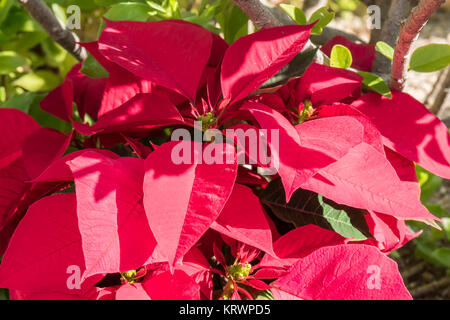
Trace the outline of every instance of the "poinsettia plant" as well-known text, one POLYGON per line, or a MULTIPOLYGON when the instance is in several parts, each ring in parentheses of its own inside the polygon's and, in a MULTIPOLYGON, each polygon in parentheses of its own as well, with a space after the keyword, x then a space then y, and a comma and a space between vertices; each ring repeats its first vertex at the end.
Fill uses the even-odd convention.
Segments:
POLYGON ((262 85, 283 68, 307 45, 315 23, 265 28, 241 38, 229 45, 222 37, 197 24, 178 19, 158 21, 106 21, 98 41, 81 44, 107 76, 94 79, 81 72, 82 63, 73 66, 62 84, 41 100, 40 108, 67 123, 71 130, 67 133, 41 127, 32 117, 16 109, 0 108, 0 256, 0 287, 9 289, 12 299, 234 299, 256 299, 262 296, 279 299, 411 299, 396 265, 387 255, 420 234, 411 232, 404 221, 413 220, 436 226, 440 219, 432 215, 420 201, 420 190, 414 163, 441 177, 450 178, 450 139, 447 127, 421 103, 402 91, 392 90, 390 98, 368 90, 359 71, 369 71, 376 49, 335 38, 323 50, 345 43, 354 58, 350 69, 312 62, 303 74, 275 87, 261 89, 262 85), (176 132, 189 132, 188 138, 175 140, 176 132), (265 138, 255 147, 251 135, 265 138), (270 162, 258 157, 264 148, 270 162))

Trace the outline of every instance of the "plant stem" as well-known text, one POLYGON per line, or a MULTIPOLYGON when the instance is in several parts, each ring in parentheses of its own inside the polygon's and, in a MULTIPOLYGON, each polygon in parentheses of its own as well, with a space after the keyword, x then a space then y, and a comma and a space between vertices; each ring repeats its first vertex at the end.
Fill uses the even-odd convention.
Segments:
POLYGON ((256 28, 261 29, 269 28, 273 27, 282 26, 283 24, 276 16, 270 8, 262 4, 260 0, 232 0, 248 17, 252 21, 256 28))
MULTIPOLYGON (((387 18, 382 25, 382 29, 379 35, 378 41, 383 41, 390 45, 390 46, 394 47, 397 41, 400 32, 401 22, 406 19, 411 8, 409 0, 392 0, 391 5, 389 9, 387 18)), ((374 63, 372 68, 372 72, 380 76, 387 82, 389 79, 391 72, 392 65, 390 60, 381 54, 377 52, 374 63)))
POLYGON ((76 43, 79 41, 78 37, 64 26, 64 24, 60 21, 57 18, 46 4, 41 0, 17 0, 34 19, 44 28, 51 38, 59 44, 77 59, 80 61, 85 59, 87 55, 85 49, 76 43))
POLYGON ((403 90, 406 80, 409 63, 409 56, 413 42, 416 40, 420 32, 431 16, 440 6, 446 0, 422 0, 412 11, 407 20, 403 25, 395 49, 390 83, 391 89, 398 90, 403 90))
MULTIPOLYGON (((279 12, 275 13, 276 8, 272 8, 265 5, 259 0, 232 0, 248 17, 252 22, 256 28, 261 29, 269 28, 286 25, 287 24, 296 24, 288 16, 285 12, 279 12), (283 18, 278 18, 281 14, 283 15, 283 18)), ((320 50, 318 50, 314 59, 314 61, 318 63, 322 63, 328 59, 320 50)), ((302 51, 303 52, 313 50, 317 48, 309 39, 302 51)))

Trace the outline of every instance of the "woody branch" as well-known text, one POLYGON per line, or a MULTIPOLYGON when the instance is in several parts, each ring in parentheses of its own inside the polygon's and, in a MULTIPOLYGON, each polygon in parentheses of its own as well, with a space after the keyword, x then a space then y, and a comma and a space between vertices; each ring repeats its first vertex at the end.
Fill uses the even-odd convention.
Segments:
POLYGON ((395 47, 390 83, 391 89, 398 90, 403 90, 406 80, 409 63, 409 58, 412 45, 419 35, 420 32, 431 16, 446 0, 421 0, 417 7, 414 8, 401 29, 397 43, 395 47))
POLYGON ((77 36, 69 30, 64 25, 61 21, 59 21, 47 5, 41 0, 17 0, 31 16, 44 28, 51 38, 80 61, 86 58, 86 51, 76 42, 79 41, 77 36))

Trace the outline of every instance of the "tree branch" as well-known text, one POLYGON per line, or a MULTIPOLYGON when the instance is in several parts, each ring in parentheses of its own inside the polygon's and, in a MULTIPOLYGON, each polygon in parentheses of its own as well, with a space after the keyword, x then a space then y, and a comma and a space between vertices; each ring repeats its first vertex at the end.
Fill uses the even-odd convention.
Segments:
MULTIPOLYGON (((400 25, 403 20, 406 19, 410 11, 410 4, 409 0, 392 0, 389 9, 387 17, 382 25, 382 29, 377 40, 378 41, 383 41, 390 45, 390 46, 394 47, 397 41, 400 31, 400 25)), ((372 72, 379 75, 387 82, 391 73, 391 67, 392 65, 390 60, 381 54, 377 52, 374 63, 372 68, 372 72)))
POLYGON ((414 8, 407 20, 402 26, 397 44, 395 48, 390 85, 393 90, 403 90, 405 84, 409 63, 409 55, 413 43, 417 38, 420 32, 431 16, 440 6, 446 0, 422 0, 417 7, 414 8))
POLYGON ((319 45, 321 46, 325 44, 334 37, 340 35, 338 36, 343 36, 350 40, 355 42, 364 43, 364 41, 357 36, 357 35, 331 27, 325 27, 320 35, 311 35, 311 39, 314 44, 319 45))
POLYGON ((281 25, 285 25, 296 24, 290 16, 286 14, 286 12, 277 5, 275 4, 270 0, 261 0, 262 5, 268 8, 274 14, 277 19, 281 24, 281 25))
POLYGON ((273 27, 282 26, 283 24, 277 17, 271 8, 264 5, 258 0, 232 0, 248 17, 252 21, 256 28, 261 29, 269 28, 273 27))
POLYGON ((17 0, 33 18, 43 27, 53 40, 59 44, 77 59, 80 61, 86 58, 86 52, 83 47, 76 43, 79 39, 76 35, 67 29, 61 21, 59 21, 47 5, 41 0, 17 0))
MULTIPOLYGON (((264 0, 232 0, 248 17, 252 22, 258 29, 262 29, 286 25, 295 23, 285 12, 276 8, 264 4, 264 0)), ((313 60, 318 63, 322 63, 328 59, 320 50, 316 50, 317 47, 309 40, 308 41, 301 52, 305 52, 315 50, 316 54, 313 60)))
POLYGON ((425 105, 428 106, 429 110, 438 116, 441 109, 448 94, 450 86, 450 68, 447 68, 441 71, 437 80, 433 86, 432 91, 428 95, 425 101, 425 105))

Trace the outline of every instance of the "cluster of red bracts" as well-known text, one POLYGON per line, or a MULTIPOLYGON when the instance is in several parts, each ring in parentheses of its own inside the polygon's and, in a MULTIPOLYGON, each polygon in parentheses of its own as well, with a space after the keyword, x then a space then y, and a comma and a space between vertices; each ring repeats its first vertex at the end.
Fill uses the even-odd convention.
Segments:
MULTIPOLYGON (((158 22, 108 22, 98 42, 83 44, 109 74, 108 78, 94 79, 80 73, 80 64, 73 68, 62 85, 50 93, 41 103, 42 109, 71 124, 74 130, 66 134, 40 127, 29 115, 13 109, 0 109, 0 254, 4 254, 0 267, 0 287, 8 288, 14 299, 253 299, 262 291, 270 291, 275 299, 411 299, 395 264, 387 255, 414 237, 404 220, 418 220, 433 224, 436 219, 421 203, 414 162, 437 175, 450 179, 450 153, 448 129, 418 101, 403 92, 392 92, 392 100, 373 93, 361 94, 361 77, 352 71, 311 64, 304 75, 266 93, 258 93, 257 89, 299 53, 309 38, 311 26, 287 26, 263 30, 241 38, 229 46, 218 36, 196 25, 181 21, 171 20, 158 22), (279 160, 278 176, 283 185, 287 202, 298 188, 318 193, 339 204, 366 210, 365 218, 372 237, 363 241, 355 241, 315 225, 304 225, 281 235, 255 192, 264 188, 268 180, 235 162, 223 164, 175 164, 171 159, 172 150, 181 144, 204 148, 209 144, 192 141, 170 142, 149 146, 141 142, 168 127, 191 128, 198 119, 208 119, 207 127, 222 130, 234 127, 279 130, 279 145, 276 152, 279 160), (121 156, 109 150, 118 143, 130 146, 134 156, 121 156), (81 123, 87 114, 95 123, 81 123), (69 153, 68 146, 76 146, 79 150, 69 153)), ((373 47, 345 43, 355 54, 354 68, 369 70, 374 54, 373 47)), ((236 159, 236 148, 225 142, 219 151, 236 159)))

